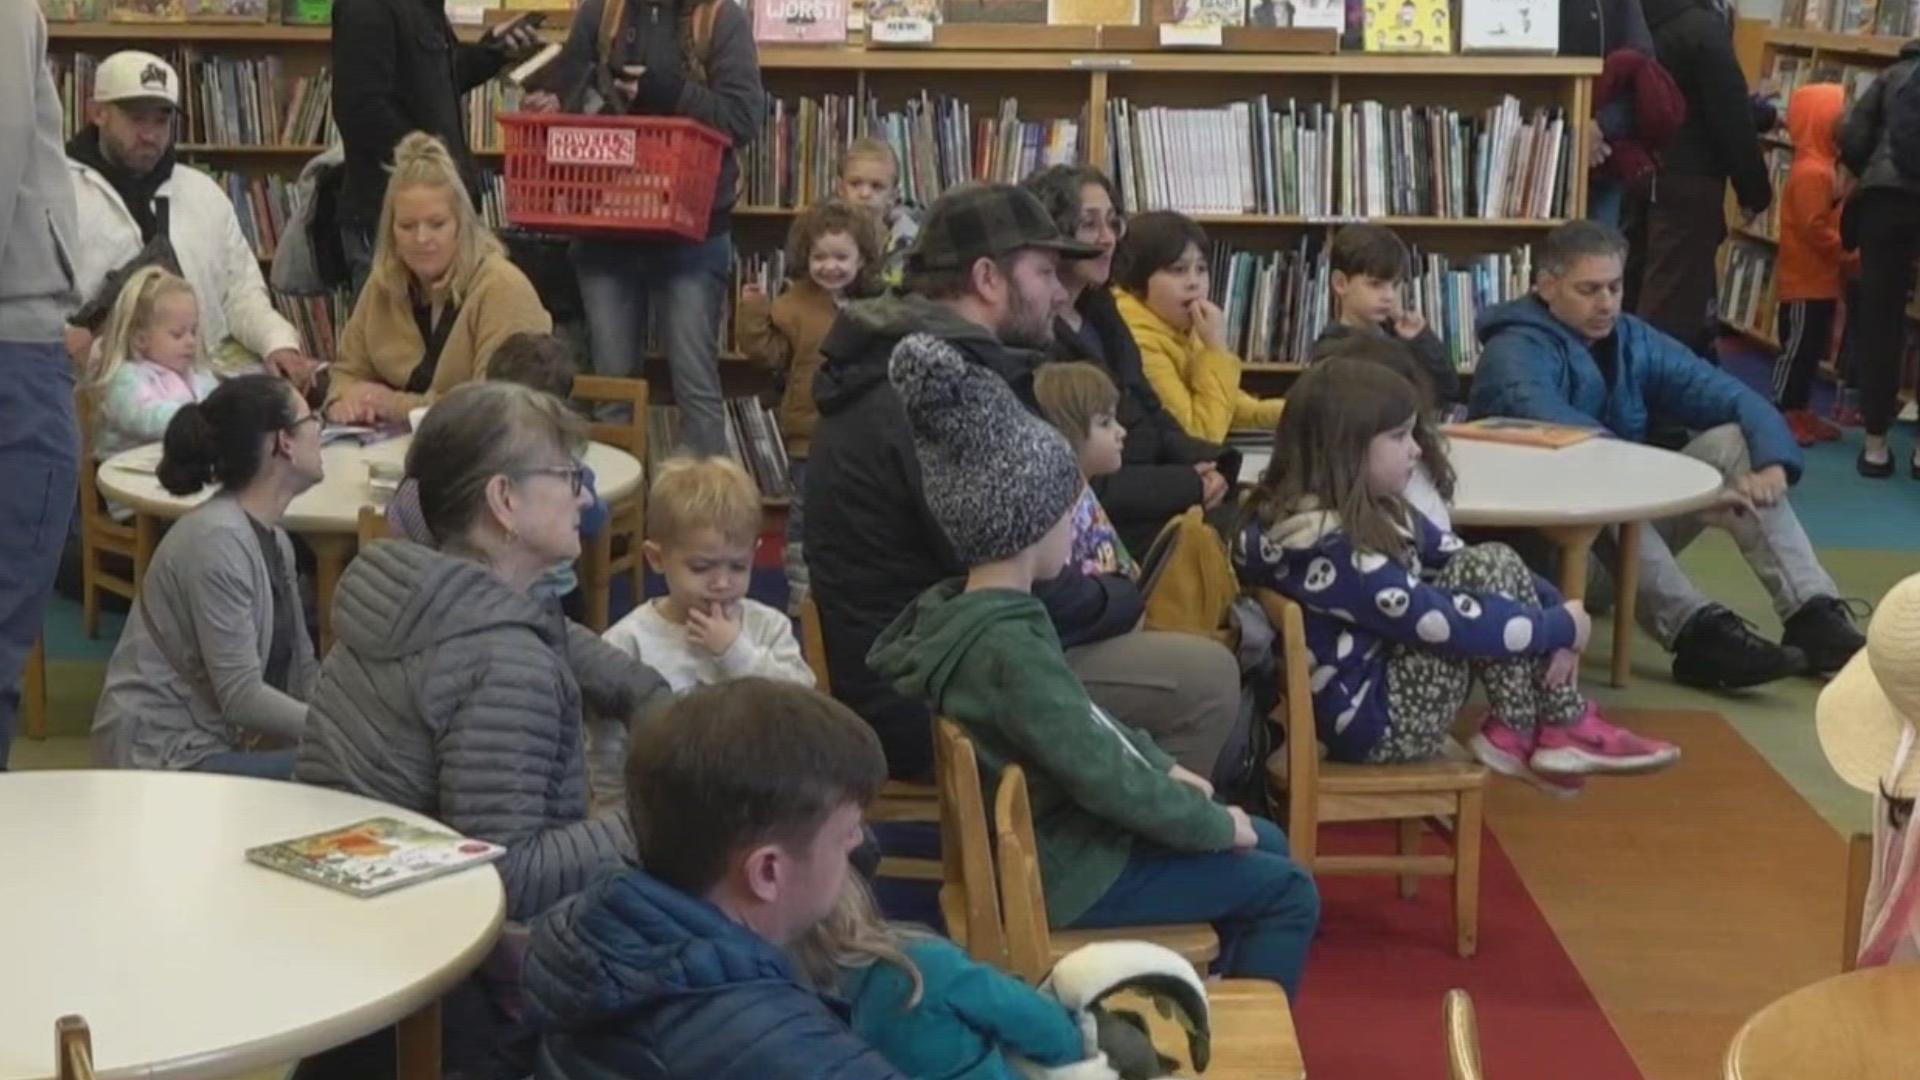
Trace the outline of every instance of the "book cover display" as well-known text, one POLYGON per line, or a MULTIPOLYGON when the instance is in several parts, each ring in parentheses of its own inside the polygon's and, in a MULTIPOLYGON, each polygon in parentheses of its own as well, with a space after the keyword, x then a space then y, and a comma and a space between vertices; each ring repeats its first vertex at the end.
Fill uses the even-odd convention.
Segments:
POLYGON ((111 21, 124 22, 184 22, 186 18, 185 0, 112 0, 110 15, 111 21))
POLYGON ((383 817, 247 850, 246 857, 251 862, 356 896, 368 897, 495 860, 506 852, 502 846, 383 817))
POLYGON ((282 18, 285 23, 295 25, 330 25, 332 16, 332 0, 283 0, 282 18))
POLYGON ((1448 0, 1365 0, 1365 52, 1447 53, 1452 51, 1452 35, 1448 0))
POLYGON ((1194 26, 1244 26, 1247 19, 1247 8, 1244 0, 1152 0, 1151 23, 1157 25, 1194 26))
POLYGON ((106 18, 108 10, 105 0, 39 0, 44 17, 50 22, 96 21, 106 18))
POLYGON ((1047 0, 944 0, 944 22, 951 24, 1018 24, 1041 25, 1047 22, 1048 7, 1047 0))
POLYGON ((866 15, 870 40, 877 43, 932 43, 933 28, 942 23, 943 13, 941 0, 873 0, 867 6, 866 15))
POLYGON ((1559 39, 1559 8, 1557 0, 1461 0, 1461 52, 1480 52, 1553 54, 1557 52, 1559 39))
POLYGON ((1052 25, 1071 26, 1133 25, 1139 24, 1140 10, 1138 0, 1049 0, 1047 7, 1047 22, 1052 25))
POLYGON ((756 0, 753 7, 755 39, 763 43, 796 44, 842 44, 846 41, 848 25, 848 0, 756 0))
POLYGON ((244 22, 265 23, 269 17, 269 0, 185 0, 186 16, 189 21, 224 22, 244 22))

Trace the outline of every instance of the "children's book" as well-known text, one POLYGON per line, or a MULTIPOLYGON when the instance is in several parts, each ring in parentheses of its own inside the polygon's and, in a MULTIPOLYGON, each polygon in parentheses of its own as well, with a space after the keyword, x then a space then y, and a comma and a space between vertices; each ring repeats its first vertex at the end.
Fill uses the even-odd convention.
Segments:
POLYGON ((1449 53, 1453 48, 1448 0, 1365 0, 1365 52, 1384 52, 1449 53))
POLYGON ((285 23, 295 25, 331 25, 333 0, 283 0, 282 18, 285 23))
POLYGON ((107 17, 107 6, 104 0, 39 0, 45 20, 52 22, 97 21, 107 17))
POLYGON ((1140 15, 1139 0, 1049 0, 1047 7, 1047 22, 1053 25, 1091 26, 1106 25, 1138 25, 1140 15))
POLYGON ((870 0, 866 9, 869 40, 878 43, 932 43, 933 28, 943 22, 943 6, 941 0, 870 0))
POLYGON ((1196 26, 1244 26, 1247 20, 1246 0, 1152 0, 1150 22, 1155 25, 1196 26))
POLYGON ((944 0, 944 22, 952 24, 1045 24, 1047 20, 1047 0, 944 0))
POLYGON ((246 857, 251 862, 360 897, 372 896, 499 859, 507 850, 499 845, 409 824, 393 818, 383 817, 247 850, 246 857))
POLYGON ((1347 13, 1344 0, 1294 0, 1291 13, 1291 25, 1296 28, 1329 28, 1341 33, 1345 33, 1347 13))
POLYGON ((1550 449, 1558 449, 1584 442, 1600 434, 1600 429, 1556 424, 1516 418, 1489 417, 1464 423, 1448 425, 1442 430, 1451 438, 1502 443, 1550 449))
POLYGON ((1550 54, 1557 52, 1559 40, 1559 5, 1557 0, 1461 0, 1461 52, 1531 53, 1550 54))
POLYGON ((847 38, 848 0, 757 0, 753 7, 755 39, 762 43, 799 44, 844 44, 847 38))
POLYGON ((269 5, 267 0, 185 0, 186 16, 191 21, 226 22, 267 22, 269 15, 269 5))
POLYGON ((110 17, 113 22, 182 22, 186 20, 185 0, 111 0, 110 17))
POLYGON ((499 0, 444 0, 444 10, 449 21, 456 26, 480 26, 485 24, 487 11, 500 9, 499 0))

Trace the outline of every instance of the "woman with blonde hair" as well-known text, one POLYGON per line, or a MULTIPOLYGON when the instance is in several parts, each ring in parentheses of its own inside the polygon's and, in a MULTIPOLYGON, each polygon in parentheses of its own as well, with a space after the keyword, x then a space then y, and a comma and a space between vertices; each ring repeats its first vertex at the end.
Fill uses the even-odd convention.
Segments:
POLYGON ((371 273, 342 335, 324 413, 334 423, 402 424, 412 411, 461 384, 479 379, 492 352, 512 334, 552 332, 552 321, 531 284, 475 212, 452 155, 438 138, 416 131, 400 142, 381 211, 371 273))

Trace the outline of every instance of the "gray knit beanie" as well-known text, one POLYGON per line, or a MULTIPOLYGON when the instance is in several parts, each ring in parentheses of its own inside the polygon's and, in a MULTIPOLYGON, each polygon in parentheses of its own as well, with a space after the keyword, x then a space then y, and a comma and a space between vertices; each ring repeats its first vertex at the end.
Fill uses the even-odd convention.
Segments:
POLYGON ((1061 433, 1023 407, 1009 386, 994 372, 969 362, 948 343, 925 333, 903 338, 892 354, 889 375, 910 420, 927 503, 961 559, 969 567, 1006 559, 1037 543, 1079 498, 1084 484, 1074 453, 1061 433))

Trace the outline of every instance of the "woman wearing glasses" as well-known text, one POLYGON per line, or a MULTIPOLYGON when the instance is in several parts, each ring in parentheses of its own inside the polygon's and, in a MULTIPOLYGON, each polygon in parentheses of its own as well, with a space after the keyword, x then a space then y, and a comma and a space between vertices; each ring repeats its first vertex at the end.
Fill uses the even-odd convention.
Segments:
MULTIPOLYGON (((509 920, 524 922, 570 894, 633 851, 626 813, 592 818, 582 736, 584 711, 627 721, 671 695, 654 670, 618 652, 531 592, 551 565, 579 555, 579 517, 589 503, 577 457, 587 444, 584 422, 553 396, 509 382, 460 385, 441 398, 424 418, 407 453, 406 476, 417 484, 420 510, 438 549, 403 540, 377 541, 363 549, 339 582, 333 624, 337 640, 320 668, 295 775, 300 781, 362 794, 427 814, 465 835, 503 844, 508 852, 496 865, 503 879, 509 920)), ((449 1001, 445 1043, 449 1073, 526 1076, 502 1002, 518 974, 498 957, 449 1001)), ((303 1066, 300 1076, 390 1076, 391 1037, 352 1044, 303 1066)))
MULTIPOLYGON (((1231 477, 1221 470, 1223 447, 1188 435, 1163 405, 1143 373, 1141 354, 1108 288, 1114 252, 1126 230, 1126 219, 1119 213, 1112 184, 1097 168, 1055 165, 1024 182, 1050 212, 1063 232, 1102 249, 1100 257, 1061 263, 1061 278, 1071 300, 1056 321, 1054 358, 1095 362, 1107 372, 1121 392, 1117 421, 1127 430, 1120 471, 1091 481, 1095 491, 1130 552, 1145 552, 1164 522, 1195 504, 1215 508, 1229 491, 1231 477)), ((1230 464, 1237 469, 1237 453, 1230 464)))
POLYGON ((110 661, 91 734, 95 763, 118 767, 208 771, 284 779, 291 774, 316 668, 313 646, 302 615, 291 540, 280 524, 289 503, 323 478, 317 418, 297 391, 278 377, 250 374, 221 383, 202 402, 182 405, 166 427, 158 479, 169 492, 185 497, 217 484, 217 494, 172 527, 153 555, 124 631, 110 661))

